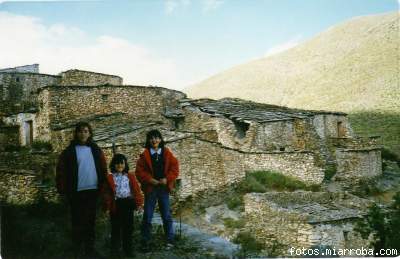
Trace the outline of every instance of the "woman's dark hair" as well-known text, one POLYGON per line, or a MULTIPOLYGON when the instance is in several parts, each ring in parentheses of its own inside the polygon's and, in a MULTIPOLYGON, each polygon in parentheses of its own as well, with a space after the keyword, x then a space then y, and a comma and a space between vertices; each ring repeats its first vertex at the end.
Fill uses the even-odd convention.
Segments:
POLYGON ((120 163, 125 162, 125 167, 123 171, 124 173, 128 173, 129 171, 129 166, 127 160, 127 158, 122 154, 115 154, 112 159, 109 167, 111 171, 112 172, 116 172, 115 165, 120 163))
POLYGON ((78 122, 75 127, 73 139, 73 142, 78 142, 77 133, 83 128, 87 127, 89 131, 90 135, 87 141, 87 143, 89 143, 93 142, 93 130, 90 124, 86 122, 78 122))
POLYGON ((158 130, 154 129, 155 130, 150 130, 146 135, 146 139, 145 148, 150 148, 152 147, 151 143, 151 139, 154 137, 157 137, 161 139, 161 141, 159 145, 160 148, 163 148, 165 144, 161 134, 158 130))

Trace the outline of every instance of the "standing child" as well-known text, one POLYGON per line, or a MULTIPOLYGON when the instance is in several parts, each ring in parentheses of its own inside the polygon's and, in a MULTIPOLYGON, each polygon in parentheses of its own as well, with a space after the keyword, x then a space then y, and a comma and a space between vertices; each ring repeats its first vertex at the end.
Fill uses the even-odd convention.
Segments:
POLYGON ((157 203, 158 203, 163 223, 167 244, 169 247, 173 246, 174 240, 174 232, 169 200, 169 195, 174 187, 175 181, 179 174, 179 163, 169 148, 165 147, 165 144, 161 134, 158 130, 150 130, 146 136, 146 140, 145 149, 138 159, 135 172, 138 179, 142 183, 142 188, 145 194, 145 201, 142 225, 142 229, 143 246, 146 249, 151 239, 151 230, 153 214, 157 203))
POLYGON ((111 229, 111 250, 112 254, 118 254, 121 246, 121 237, 122 239, 122 247, 126 256, 132 256, 132 239, 134 210, 143 207, 143 197, 138 183, 134 174, 129 173, 129 168, 126 157, 121 154, 116 154, 112 159, 110 166, 111 173, 107 177, 108 190, 105 201, 106 201, 106 208, 110 211, 111 229))

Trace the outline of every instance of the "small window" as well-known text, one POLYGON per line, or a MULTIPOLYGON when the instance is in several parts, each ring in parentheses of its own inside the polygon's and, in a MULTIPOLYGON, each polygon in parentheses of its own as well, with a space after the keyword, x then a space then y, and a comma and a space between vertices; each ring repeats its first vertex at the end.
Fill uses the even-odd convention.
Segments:
POLYGON ((20 82, 20 78, 18 77, 16 77, 15 80, 17 83, 20 82))
POLYGON ((108 101, 108 96, 110 95, 106 94, 103 94, 101 95, 102 101, 108 101))
POLYGON ((279 150, 281 151, 285 151, 285 147, 280 147, 279 150))
POLYGON ((235 136, 240 139, 242 139, 246 137, 246 134, 249 129, 250 125, 249 123, 243 121, 239 121, 235 120, 233 122, 236 130, 236 134, 235 136))
POLYGON ((344 138, 346 135, 346 129, 343 122, 342 121, 338 121, 337 124, 337 130, 338 138, 344 138))
POLYGON ((343 231, 343 236, 345 241, 348 241, 349 240, 349 236, 348 238, 349 231, 343 231))

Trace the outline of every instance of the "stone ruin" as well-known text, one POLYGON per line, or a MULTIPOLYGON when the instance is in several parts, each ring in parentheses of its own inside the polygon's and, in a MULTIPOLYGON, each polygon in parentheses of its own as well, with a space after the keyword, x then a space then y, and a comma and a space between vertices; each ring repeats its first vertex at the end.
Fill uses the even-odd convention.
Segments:
MULTIPOLYGON (((343 183, 354 183, 379 176, 382 172, 379 138, 358 138, 353 132, 345 113, 296 109, 229 98, 218 100, 204 99, 192 100, 181 92, 160 87, 124 85, 121 77, 80 70, 69 70, 58 75, 39 74, 39 66, 35 65, 0 70, 0 144, 2 151, 0 157, 0 182, 7 183, 7 190, 14 186, 11 193, 4 188, 0 189, 1 199, 7 201, 33 201, 38 194, 38 188, 44 175, 54 176, 54 169, 38 173, 34 168, 16 173, 8 168, 10 152, 6 152, 8 146, 28 146, 37 141, 50 142, 56 155, 70 142, 75 124, 79 121, 87 121, 94 126, 95 139, 104 150, 109 161, 114 151, 127 154, 132 169, 143 148, 145 135, 148 130, 156 128, 162 132, 168 145, 180 161, 181 174, 177 181, 178 189, 175 196, 178 201, 208 190, 215 190, 242 180, 247 172, 260 170, 275 171, 298 179, 308 184, 320 184, 332 176, 327 174, 330 168, 335 168, 335 173, 331 179, 343 183)), ((301 224, 308 224, 307 231, 314 228, 302 218, 301 224)))
POLYGON ((246 226, 256 238, 264 243, 266 247, 270 247, 275 246, 281 255, 290 256, 290 248, 298 249, 314 247, 324 247, 337 250, 342 249, 360 249, 361 247, 368 248, 370 245, 370 241, 362 238, 359 234, 354 231, 354 225, 364 217, 367 213, 368 207, 372 202, 347 193, 314 192, 302 191, 284 192, 254 193, 245 195, 245 204, 246 226))

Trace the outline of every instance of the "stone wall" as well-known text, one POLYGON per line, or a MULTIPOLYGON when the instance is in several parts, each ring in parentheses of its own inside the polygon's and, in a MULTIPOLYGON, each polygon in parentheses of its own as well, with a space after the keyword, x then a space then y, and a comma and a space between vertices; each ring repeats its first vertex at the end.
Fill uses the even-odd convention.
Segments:
POLYGON ((33 65, 17 66, 19 67, 10 68, 0 69, 0 73, 3 72, 24 72, 35 73, 39 73, 39 64, 31 64, 33 65))
POLYGON ((354 149, 336 149, 337 172, 335 176, 335 180, 343 181, 352 184, 356 184, 358 181, 371 179, 378 176, 382 174, 382 166, 381 153, 380 149, 364 149, 360 150, 354 149))
POLYGON ((47 96, 48 100, 44 97, 39 97, 45 102, 44 106, 48 106, 50 123, 56 123, 71 120, 75 120, 92 115, 99 115, 119 112, 127 114, 132 118, 150 118, 153 120, 161 120, 165 119, 163 115, 165 111, 166 107, 177 105, 178 100, 184 97, 184 94, 176 91, 160 88, 133 86, 93 86, 91 87, 81 86, 49 87, 45 89, 50 92, 42 91, 40 93, 47 96))
MULTIPOLYGON (((244 198, 245 208, 246 226, 255 238, 270 248, 274 246, 278 249, 278 254, 285 256, 290 256, 289 249, 292 247, 296 249, 308 248, 321 245, 333 247, 336 249, 351 248, 355 249, 363 247, 366 248, 370 246, 369 241, 362 239, 360 235, 354 231, 355 224, 359 219, 356 217, 344 217, 329 221, 319 221, 310 222, 310 214, 313 210, 302 212, 297 209, 303 204, 307 204, 318 209, 324 203, 332 203, 332 199, 338 199, 335 194, 319 193, 314 194, 308 193, 294 192, 296 193, 272 193, 272 198, 269 193, 263 194, 247 194, 244 198)), ((340 203, 343 205, 346 201, 342 199, 340 203)), ((323 213, 325 208, 320 211, 323 213)))
POLYGON ((34 73, 0 73, 0 96, 2 101, 16 101, 33 102, 37 97, 37 93, 38 89, 51 85, 57 85, 60 81, 60 77, 58 76, 34 73))
POLYGON ((318 150, 319 153, 322 144, 317 134, 314 134, 314 129, 307 119, 303 119, 281 120, 261 123, 253 121, 241 122, 236 122, 221 116, 213 116, 202 112, 197 108, 187 106, 183 108, 185 116, 181 129, 185 131, 203 133, 207 132, 210 141, 218 142, 227 147, 247 152, 268 151, 283 151, 318 150), (209 133, 213 131, 216 134, 210 135, 209 133))
POLYGON ((169 145, 174 151, 181 164, 181 190, 180 197, 184 198, 206 190, 217 189, 239 181, 243 179, 247 171, 266 170, 270 170, 280 172, 285 175, 291 176, 308 183, 320 184, 323 179, 323 173, 322 169, 315 166, 313 162, 313 155, 308 153, 248 153, 223 147, 222 145, 191 137, 174 142, 169 145))
POLYGON ((313 117, 313 124, 317 132, 321 139, 325 139, 331 137, 335 138, 338 137, 353 137, 354 135, 353 131, 347 118, 345 114, 341 115, 337 114, 319 114, 313 117))
POLYGON ((62 79, 61 81, 61 85, 66 86, 92 86, 105 85, 107 84, 112 85, 123 85, 123 79, 118 76, 99 73, 87 71, 77 70, 69 70, 64 72, 60 73, 62 79))
POLYGON ((24 170, 11 170, 8 172, 4 171, 0 171, 0 201, 4 203, 17 204, 27 204, 34 203, 38 198, 39 192, 37 175, 31 172, 24 170))
POLYGON ((29 171, 23 170, 15 170, 7 172, 0 169, 0 203, 9 204, 25 205, 34 203, 43 198, 44 199, 53 202, 58 201, 59 197, 56 190, 54 186, 45 186, 41 184, 41 177, 34 173, 29 171))
POLYGON ((0 152, 0 201, 13 204, 27 204, 35 202, 41 197, 53 201, 57 198, 55 187, 55 171, 58 155, 48 151, 25 151, 18 152, 0 152))
POLYGON ((28 132, 29 129, 25 127, 25 124, 28 123, 31 125, 32 129, 32 138, 34 139, 37 137, 38 133, 38 125, 36 121, 36 113, 20 113, 7 117, 3 118, 3 122, 7 125, 13 126, 17 126, 19 130, 18 140, 15 144, 24 146, 28 144, 32 144, 29 139, 28 141, 26 137, 30 138, 30 136, 31 132, 28 132))

